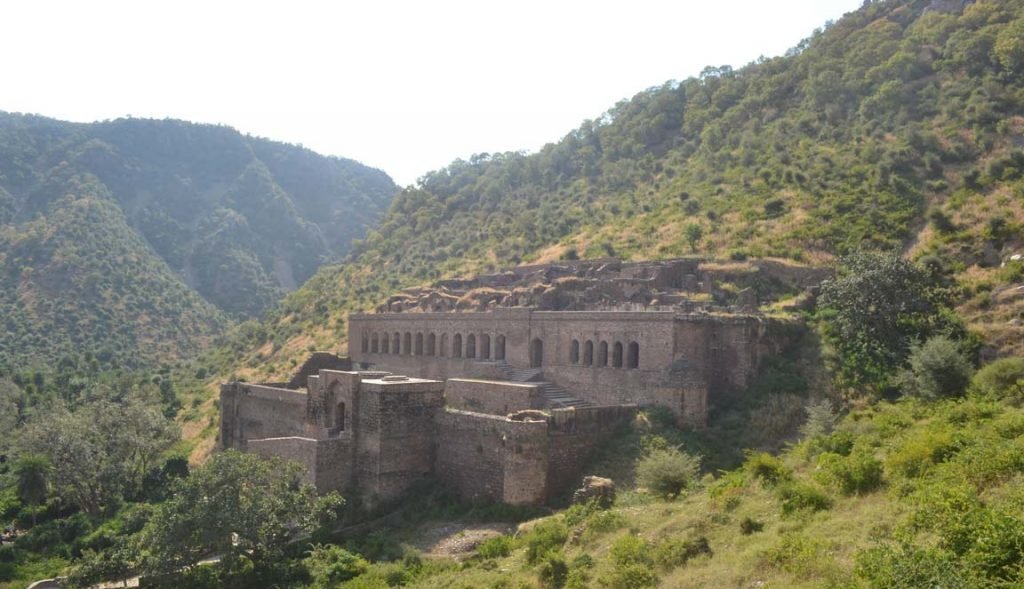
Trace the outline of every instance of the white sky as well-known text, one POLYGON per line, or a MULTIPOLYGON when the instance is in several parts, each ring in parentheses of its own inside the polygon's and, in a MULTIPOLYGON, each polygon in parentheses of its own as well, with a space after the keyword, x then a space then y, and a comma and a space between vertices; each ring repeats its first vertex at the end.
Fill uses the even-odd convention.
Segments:
POLYGON ((34 113, 80 122, 127 116, 182 119, 230 125, 248 133, 307 146, 322 153, 352 158, 386 171, 401 185, 411 184, 424 173, 478 152, 536 150, 644 88, 698 74, 705 65, 742 65, 759 57, 779 55, 826 22, 858 7, 863 0, 754 0, 594 2, 521 0, 500 2, 443 0, 354 2, 347 0, 259 2, 198 1, 11 0, 0 9, 0 110, 34 113))

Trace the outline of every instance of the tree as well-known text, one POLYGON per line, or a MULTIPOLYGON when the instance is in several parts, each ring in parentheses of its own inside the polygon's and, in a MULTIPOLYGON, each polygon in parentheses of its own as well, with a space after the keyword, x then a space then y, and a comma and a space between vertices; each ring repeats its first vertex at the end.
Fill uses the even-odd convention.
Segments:
POLYGON ((954 331, 957 326, 942 312, 951 297, 949 291, 943 287, 941 277, 895 253, 878 253, 861 251, 850 254, 841 260, 837 277, 822 284, 819 302, 829 341, 838 353, 837 370, 840 384, 865 386, 878 390, 887 387, 889 379, 907 358, 911 344, 943 331, 954 331))
POLYGON ((46 501, 49 487, 48 477, 51 467, 49 460, 44 455, 34 454, 24 454, 17 461, 13 470, 16 482, 16 487, 18 496, 22 502, 31 507, 33 527, 36 523, 37 508, 46 501))
POLYGON ((86 403, 73 413, 60 406, 42 412, 24 428, 18 444, 24 451, 45 456, 53 466, 52 481, 55 492, 62 498, 89 513, 97 513, 112 502, 128 497, 136 497, 141 492, 145 476, 165 449, 179 437, 174 424, 164 417, 158 404, 133 395, 119 402, 103 399, 86 403))
POLYGON ((257 571, 268 567, 281 558, 285 548, 291 541, 329 521, 342 500, 335 492, 319 498, 311 485, 299 483, 303 467, 297 463, 229 451, 215 456, 188 477, 175 483, 170 498, 159 506, 139 537, 144 552, 143 569, 147 574, 167 574, 190 569, 206 556, 219 555, 221 560, 215 565, 221 575, 229 577, 242 571, 250 564, 257 571))
POLYGON ((636 468, 636 476, 639 483, 654 493, 664 497, 677 495, 695 481, 699 472, 700 462, 700 457, 688 454, 674 448, 654 450, 638 462, 636 468))
POLYGON ((973 367, 955 341, 943 336, 936 336, 919 345, 912 346, 909 358, 910 368, 901 374, 900 380, 905 393, 928 398, 959 396, 964 395, 973 373, 973 367))
POLYGON ((690 223, 685 226, 685 235, 692 251, 696 251, 697 245, 704 236, 704 226, 698 223, 690 223))

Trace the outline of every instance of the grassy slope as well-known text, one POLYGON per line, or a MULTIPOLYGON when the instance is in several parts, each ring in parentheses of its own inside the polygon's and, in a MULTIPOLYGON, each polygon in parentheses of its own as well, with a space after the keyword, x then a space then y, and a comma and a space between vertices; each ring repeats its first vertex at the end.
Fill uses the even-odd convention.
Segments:
MULTIPOLYGON (((941 579, 953 586, 991 586, 995 579, 1020 582, 1018 544, 1024 532, 1019 506, 1024 496, 1024 413, 1018 399, 1005 402, 979 397, 934 403, 908 401, 855 410, 842 421, 831 436, 807 438, 768 464, 787 475, 783 483, 769 484, 750 466, 704 479, 696 489, 675 500, 661 501, 633 488, 622 489, 614 509, 581 518, 571 510, 547 519, 568 524, 569 541, 553 545, 569 564, 587 554, 595 564, 579 568, 586 572, 584 587, 629 586, 616 584, 615 546, 625 535, 639 536, 646 545, 641 556, 652 560, 645 566, 657 574, 659 587, 869 587, 878 569, 868 567, 870 550, 892 551, 906 564, 912 561, 893 547, 905 542, 933 551, 934 561, 966 575, 980 575, 977 585, 957 585, 953 578, 941 579), (883 474, 878 486, 847 494, 831 476, 821 449, 847 436, 855 440, 851 456, 863 456, 883 474), (785 513, 780 490, 793 485, 811 487, 826 496, 830 506, 820 510, 800 509, 785 513), (675 566, 659 562, 658 554, 673 540, 692 540, 705 537, 712 551, 675 566), (741 523, 748 519, 762 524, 762 531, 742 533, 741 523), (1010 566, 992 564, 1008 553, 1010 566)), ((512 542, 513 550, 509 557, 480 558, 458 567, 440 564, 412 575, 411 587, 538 587, 541 564, 527 563, 527 548, 538 534, 527 530, 512 542)), ((627 445, 664 433, 640 421, 620 442, 627 445)), ((355 586, 370 587, 397 565, 380 564, 355 586)), ((881 568, 891 573, 900 570, 890 564, 881 568)), ((524 530, 536 529, 536 522, 520 527, 524 530)))

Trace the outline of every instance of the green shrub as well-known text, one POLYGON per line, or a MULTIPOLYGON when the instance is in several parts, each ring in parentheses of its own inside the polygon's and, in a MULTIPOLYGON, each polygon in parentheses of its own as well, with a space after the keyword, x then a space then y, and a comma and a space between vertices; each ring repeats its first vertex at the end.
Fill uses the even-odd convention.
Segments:
POLYGON ((699 472, 700 458, 675 449, 669 449, 652 451, 638 462, 636 468, 636 477, 638 482, 652 492, 663 497, 675 496, 695 482, 699 472))
POLYGON ((909 356, 910 369, 903 372, 898 380, 904 393, 925 398, 937 398, 963 395, 972 378, 973 369, 966 356, 955 341, 945 336, 937 336, 929 339, 922 344, 913 346, 909 356))
POLYGON ((956 449, 955 440, 952 432, 948 429, 923 428, 916 431, 909 437, 894 451, 889 453, 885 462, 887 469, 908 478, 913 478, 921 476, 933 466, 955 453, 956 449))
POLYGON ((771 487, 783 482, 790 480, 792 476, 792 472, 784 465, 780 459, 765 452, 749 453, 742 469, 753 479, 760 480, 763 485, 771 487))
POLYGON ((740 530, 743 535, 749 535, 763 531, 764 523, 746 516, 740 523, 740 530))
POLYGON ((663 569, 670 570, 684 565, 692 558, 705 554, 709 555, 713 554, 706 537, 700 537, 688 540, 679 538, 663 539, 655 544, 653 557, 655 563, 663 569))
POLYGON ((800 428, 800 434, 805 439, 828 436, 833 430, 838 419, 838 416, 833 407, 832 402, 827 399, 808 404, 804 408, 806 415, 806 420, 800 428))
POLYGON ((1001 397, 1008 396, 1019 398, 1024 398, 1024 358, 1018 357, 1000 359, 986 365, 975 374, 971 382, 971 389, 982 394, 989 394, 1001 397))
POLYGON ((883 483, 883 464, 866 450, 858 450, 845 457, 834 453, 825 453, 819 456, 817 462, 820 478, 837 487, 844 495, 862 494, 874 491, 883 483))
POLYGON ((953 555, 943 550, 932 548, 921 548, 908 545, 897 547, 886 545, 859 552, 856 559, 856 574, 867 582, 869 589, 919 589, 925 587, 942 587, 952 589, 964 589, 982 586, 973 584, 965 575, 963 568, 953 555))
POLYGON ((778 497, 781 503, 783 515, 790 515, 800 512, 815 512, 830 509, 832 505, 831 499, 817 486, 800 482, 793 482, 780 487, 778 491, 778 497))
POLYGON ((586 526, 583 537, 584 542, 588 542, 592 540, 596 537, 625 527, 627 521, 624 515, 617 511, 606 510, 608 511, 597 511, 591 514, 585 521, 586 526))
POLYGON ((505 557, 511 553, 513 546, 513 539, 505 535, 495 537, 485 540, 477 546, 477 554, 482 558, 487 559, 505 557))
POLYGON ((796 532, 791 532, 783 535, 777 543, 762 554, 762 558, 770 565, 800 576, 808 576, 820 563, 824 549, 822 541, 816 538, 812 538, 796 532))
POLYGON ((312 580, 311 586, 315 589, 333 587, 339 583, 353 579, 366 573, 369 568, 369 564, 363 557, 352 553, 338 546, 330 545, 314 545, 303 562, 312 580))
POLYGON ((610 589, 643 589, 656 587, 658 583, 658 578, 654 571, 647 565, 635 564, 630 565, 616 566, 610 574, 601 579, 603 586, 607 586, 610 589))
POLYGON ((849 455, 853 448, 855 436, 852 432, 846 431, 836 431, 829 435, 815 437, 808 440, 805 448, 806 456, 813 457, 823 453, 831 453, 843 456, 849 455))
POLYGON ((610 556, 615 565, 644 564, 649 565, 653 564, 653 559, 649 543, 640 537, 632 534, 626 534, 615 540, 610 549, 610 556))
POLYGON ((561 589, 565 586, 569 573, 569 568, 565 561, 564 556, 559 552, 555 551, 547 554, 538 572, 541 584, 546 589, 561 589))
POLYGON ((554 519, 549 519, 537 523, 525 538, 527 560, 529 564, 536 564, 550 552, 562 547, 568 538, 568 529, 561 521, 554 519))
POLYGON ((1006 439, 1012 439, 1024 435, 1024 414, 1016 413, 1008 413, 993 421, 993 429, 1002 437, 1006 439))

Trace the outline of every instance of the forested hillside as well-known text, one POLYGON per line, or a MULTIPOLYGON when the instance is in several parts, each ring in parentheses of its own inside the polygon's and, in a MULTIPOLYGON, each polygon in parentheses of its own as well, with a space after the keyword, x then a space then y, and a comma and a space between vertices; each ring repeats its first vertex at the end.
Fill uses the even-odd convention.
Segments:
POLYGON ((264 307, 268 294, 307 273, 288 254, 319 243, 327 253, 344 251, 308 220, 325 210, 348 164, 218 129, 169 122, 121 121, 86 127, 24 117, 0 117, 0 276, 7 355, 84 350, 97 355, 57 363, 57 375, 20 371, 0 380, 0 447, 0 514, 24 532, 0 548, 0 587, 24 587, 29 580, 68 573, 70 587, 141 573, 180 587, 538 587, 558 589, 672 587, 782 587, 884 589, 1021 587, 1024 582, 1024 39, 1024 0, 873 0, 779 56, 738 68, 707 68, 700 76, 645 90, 536 153, 480 154, 429 174, 393 198, 377 224, 338 265, 324 266, 262 318, 233 325, 225 339, 187 367, 127 376, 105 371, 100 364, 196 348, 225 320, 216 293, 228 293, 239 316, 264 307), (619 494, 608 506, 594 501, 536 519, 537 511, 462 501, 427 483, 386 517, 296 483, 300 467, 231 451, 212 454, 219 426, 216 386, 227 379, 280 380, 316 349, 345 349, 346 313, 376 307, 396 289, 521 263, 588 257, 659 258, 688 254, 731 260, 730 269, 757 255, 835 266, 811 308, 778 305, 771 314, 799 313, 806 327, 799 342, 764 361, 748 390, 710 399, 708 428, 680 429, 669 412, 647 407, 598 451, 586 472, 613 478, 619 494), (478 544, 466 530, 483 522, 503 525, 478 544), (359 524, 335 535, 336 516, 359 524), (131 190, 145 176, 161 190, 131 190), (223 557, 207 566, 192 566, 213 553, 223 557), (171 128, 167 134, 141 132, 147 126, 171 128))
POLYGON ((325 268, 262 325, 245 325, 230 347, 206 361, 214 371, 284 376, 307 349, 343 346, 345 313, 374 306, 399 287, 530 261, 614 255, 635 260, 695 253, 736 259, 771 255, 820 264, 857 248, 902 249, 918 259, 932 253, 943 268, 960 276, 966 297, 961 310, 1004 351, 1021 348, 1023 295, 1007 289, 1024 279, 1021 263, 1008 259, 1024 247, 1024 2, 937 2, 917 0, 870 3, 796 45, 786 56, 762 59, 739 69, 708 67, 700 76, 645 90, 534 154, 480 154, 426 175, 420 184, 398 194, 377 229, 358 245, 345 266, 325 268))
POLYGON ((386 208, 397 187, 386 174, 349 160, 321 156, 303 148, 245 136, 230 128, 171 121, 124 119, 92 124, 72 124, 39 117, 0 113, 0 315, 5 323, 0 343, 0 362, 20 366, 87 352, 102 362, 128 366, 194 355, 233 318, 255 317, 314 274, 322 264, 346 254, 353 239, 362 236, 386 208))

